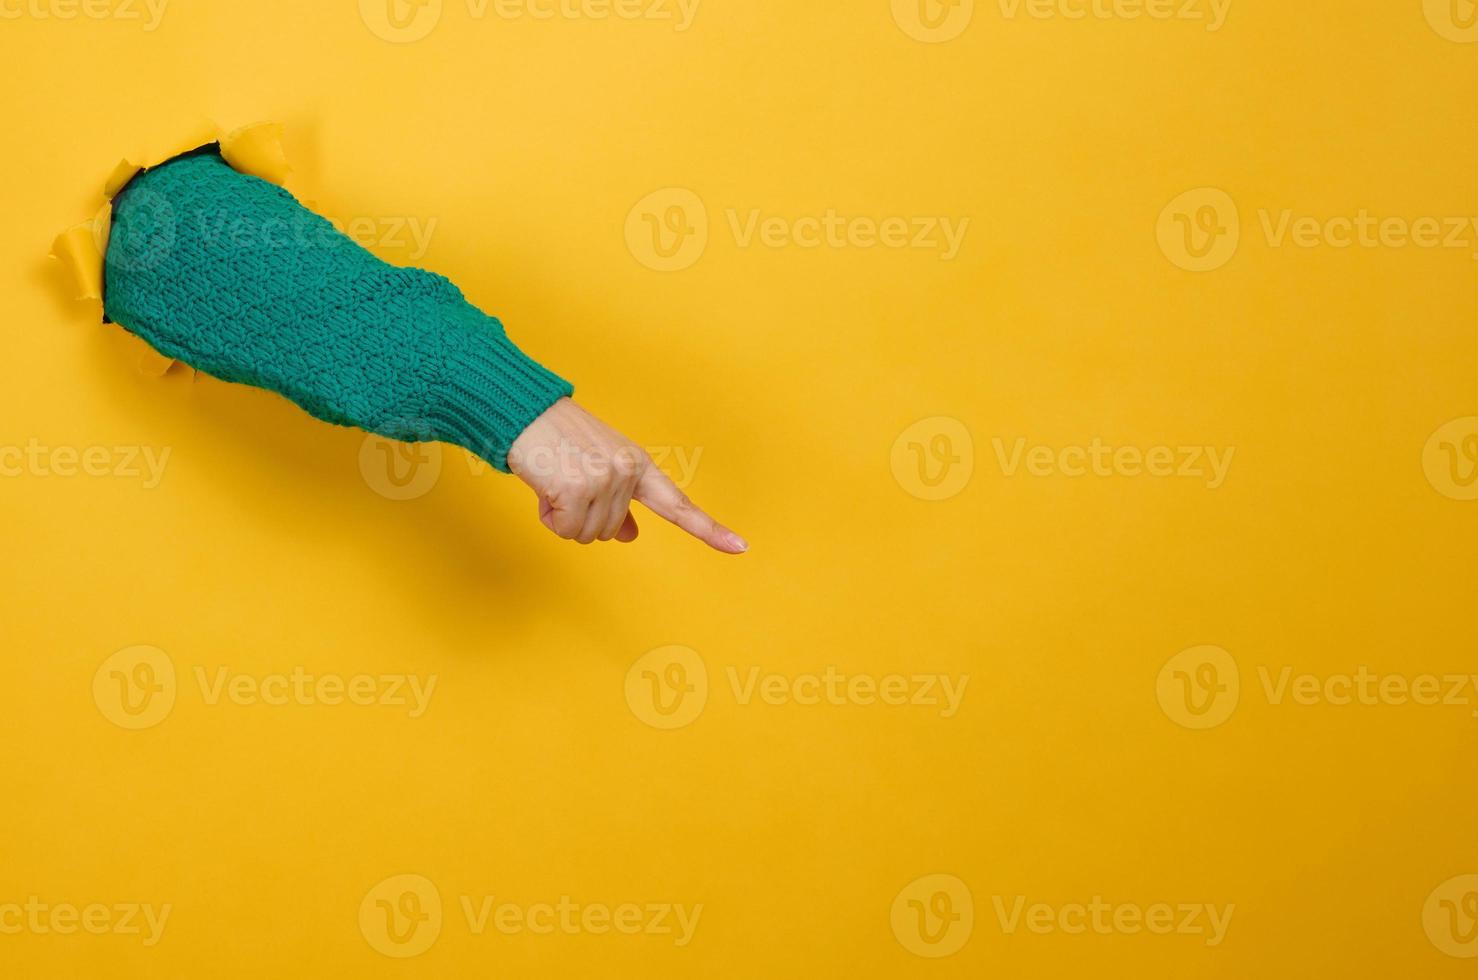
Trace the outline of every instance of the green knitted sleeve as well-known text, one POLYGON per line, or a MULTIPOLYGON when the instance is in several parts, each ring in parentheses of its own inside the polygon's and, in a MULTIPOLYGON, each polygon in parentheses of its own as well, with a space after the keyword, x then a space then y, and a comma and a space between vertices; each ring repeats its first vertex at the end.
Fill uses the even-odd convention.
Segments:
POLYGON ((233 170, 212 146, 141 173, 115 198, 111 233, 104 262, 104 309, 106 317, 138 335, 163 354, 219 378, 277 391, 319 419, 404 441, 442 441, 462 446, 506 473, 508 448, 525 427, 560 397, 572 394, 572 386, 522 353, 506 335, 499 321, 471 305, 448 279, 423 269, 396 267, 379 260, 274 184, 233 170))

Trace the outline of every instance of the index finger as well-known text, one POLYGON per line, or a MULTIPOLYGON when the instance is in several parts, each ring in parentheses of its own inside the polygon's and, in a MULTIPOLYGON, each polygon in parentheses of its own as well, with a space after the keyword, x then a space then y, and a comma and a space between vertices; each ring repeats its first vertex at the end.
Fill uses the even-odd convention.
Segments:
POLYGON ((657 514, 718 551, 729 554, 739 554, 748 550, 748 543, 737 534, 723 526, 691 502, 685 494, 654 464, 649 464, 638 483, 633 497, 657 514))

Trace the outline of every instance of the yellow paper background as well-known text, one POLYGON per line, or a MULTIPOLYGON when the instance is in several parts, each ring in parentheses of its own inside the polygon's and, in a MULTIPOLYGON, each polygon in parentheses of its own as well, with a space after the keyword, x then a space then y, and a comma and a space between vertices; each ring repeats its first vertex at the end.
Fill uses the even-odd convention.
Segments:
POLYGON ((595 18, 596 0, 543 20, 518 4, 170 1, 155 20, 144 4, 13 0, 0 24, 7 88, 0 249, 3 678, 0 688, 0 928, 7 904, 171 906, 162 936, 0 930, 0 976, 1247 977, 1463 977, 1472 971, 1464 876, 1478 871, 1472 764, 1478 690, 1461 705, 1273 703, 1279 675, 1474 675, 1473 578, 1478 506, 1432 462, 1463 449, 1478 417, 1475 228, 1458 248, 1270 241, 1279 218, 1473 216, 1478 50, 1463 27, 1470 3, 1233 0, 1224 21, 1085 16, 995 1, 925 9, 943 25, 932 34, 908 3, 703 0, 685 30, 671 19, 595 18), (141 374, 138 348, 74 294, 46 247, 58 231, 93 214, 114 163, 206 121, 285 123, 290 191, 352 225, 382 257, 447 273, 533 354, 576 382, 580 401, 693 477, 687 492, 754 543, 744 559, 718 557, 645 513, 639 544, 581 549, 548 535, 525 488, 445 449, 439 472, 395 488, 382 450, 275 397, 180 372, 141 374), (774 247, 736 235, 756 208, 761 218, 969 218, 957 256, 922 247, 774 247), (220 668, 235 676, 436 675, 428 709, 207 699, 220 668), (1234 451, 1224 479, 1003 471, 1016 440, 1051 448, 1201 446, 1234 451), (754 669, 788 678, 967 675, 957 713, 932 705, 741 703, 754 669), (474 929, 463 902, 527 909, 565 897, 582 907, 702 905, 690 943, 671 933, 474 929), (1003 926, 1014 905, 1089 903, 1235 906, 1224 936, 1003 926), (1160 669, 1184 649, 1221 648, 1240 675, 1240 701, 1218 727, 1188 728, 1161 705, 1160 669), (376 886, 404 874, 431 881, 443 903, 439 934, 415 958, 386 957, 372 942, 376 886), (1168 203, 1201 187, 1221 190, 1239 212, 1240 242, 1222 266, 1194 273, 1172 262, 1178 212, 1197 229, 1203 196, 1159 222, 1168 203), (111 656, 174 668, 174 703, 159 723, 134 731, 110 720, 111 656), (707 701, 684 726, 658 729, 641 696, 648 651, 656 678, 707 676, 707 701), (947 958, 892 914, 919 878, 925 912, 973 907, 973 927, 947 958), (687 267, 659 273, 632 229, 703 216, 707 245, 687 267), (918 460, 958 492, 941 501, 909 472, 918 460), (396 42, 390 12, 425 37, 396 42), (144 450, 168 459, 154 486, 144 450))

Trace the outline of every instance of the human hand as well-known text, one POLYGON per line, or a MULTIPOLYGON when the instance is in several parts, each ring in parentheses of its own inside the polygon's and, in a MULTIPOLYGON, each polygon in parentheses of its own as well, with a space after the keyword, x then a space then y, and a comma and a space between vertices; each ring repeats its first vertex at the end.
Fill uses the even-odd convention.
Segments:
POLYGON ((636 444, 617 433, 568 398, 561 398, 531 423, 514 441, 508 453, 508 468, 539 495, 540 521, 558 536, 585 544, 598 540, 633 541, 639 533, 630 508, 633 499, 722 553, 741 554, 749 548, 745 540, 696 507, 636 444))

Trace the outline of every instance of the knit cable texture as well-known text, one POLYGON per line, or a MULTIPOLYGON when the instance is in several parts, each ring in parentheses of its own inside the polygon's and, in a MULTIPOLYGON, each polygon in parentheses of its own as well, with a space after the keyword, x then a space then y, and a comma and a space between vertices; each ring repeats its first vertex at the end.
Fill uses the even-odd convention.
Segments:
POLYGON ((393 266, 378 259, 273 183, 235 171, 211 147, 139 174, 115 200, 112 230, 105 259, 104 314, 167 355, 218 378, 277 391, 319 419, 408 442, 441 441, 464 447, 506 473, 508 448, 525 427, 559 398, 573 393, 573 386, 524 355, 506 335, 500 322, 471 305, 448 279, 423 269, 393 266))

